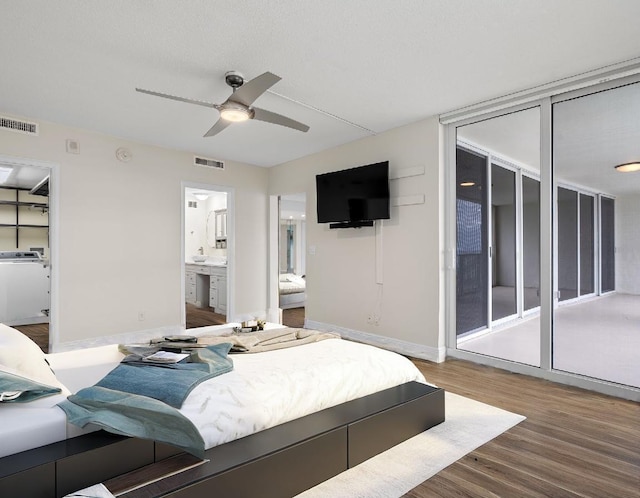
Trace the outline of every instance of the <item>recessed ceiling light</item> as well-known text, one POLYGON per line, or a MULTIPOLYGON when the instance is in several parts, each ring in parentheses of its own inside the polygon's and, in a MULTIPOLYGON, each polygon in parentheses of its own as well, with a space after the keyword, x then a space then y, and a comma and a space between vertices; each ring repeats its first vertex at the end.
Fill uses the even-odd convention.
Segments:
POLYGON ((459 185, 462 187, 470 187, 475 186, 475 182, 469 181, 464 181, 466 182, 461 182, 459 185))
POLYGON ((198 192, 200 193, 195 193, 193 194, 197 199, 202 201, 206 200, 209 196, 210 195, 206 193, 202 193, 198 192))
POLYGON ((0 167, 0 184, 4 183, 7 180, 13 169, 9 167, 0 167))
POLYGON ((630 163, 621 164, 616 166, 615 167, 616 170, 622 172, 633 172, 640 171, 640 162, 632 162, 630 163))

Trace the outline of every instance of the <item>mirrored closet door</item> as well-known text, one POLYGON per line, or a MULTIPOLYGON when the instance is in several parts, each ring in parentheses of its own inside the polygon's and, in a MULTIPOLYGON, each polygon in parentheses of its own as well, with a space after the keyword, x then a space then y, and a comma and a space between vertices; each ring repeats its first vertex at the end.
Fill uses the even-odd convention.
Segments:
POLYGON ((456 356, 622 396, 640 389, 640 249, 640 98, 640 75, 619 77, 576 90, 568 90, 508 109, 499 109, 451 121, 447 130, 449 151, 446 251, 456 257, 448 261, 448 347, 456 356))
POLYGON ((539 309, 540 303, 540 155, 540 110, 535 107, 457 128, 456 171, 456 335, 458 348, 499 358, 534 365, 540 365, 539 309))
POLYGON ((552 364, 554 369, 633 387, 640 387, 640 272, 638 245, 640 230, 640 171, 616 166, 640 160, 640 119, 640 82, 595 90, 585 90, 556 98, 552 106, 553 134, 553 175, 557 185, 554 217, 556 221, 555 274, 557 296, 552 330, 552 364))

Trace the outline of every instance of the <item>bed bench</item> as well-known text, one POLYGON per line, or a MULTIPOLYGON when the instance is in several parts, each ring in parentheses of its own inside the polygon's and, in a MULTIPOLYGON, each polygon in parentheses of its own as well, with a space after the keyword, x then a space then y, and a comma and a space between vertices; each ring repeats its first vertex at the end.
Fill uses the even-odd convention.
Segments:
MULTIPOLYGON (((259 490, 261 497, 293 496, 348 469, 387 449, 444 421, 444 390, 417 382, 410 382, 347 402, 207 450, 204 456, 210 461, 118 495, 130 498, 165 496, 197 498, 201 496, 250 496, 259 490)), ((100 431, 9 456, 0 459, 0 489, 9 496, 60 497, 93 484, 108 481, 108 489, 119 488, 119 476, 179 454, 178 450, 150 441, 113 435, 100 431)))

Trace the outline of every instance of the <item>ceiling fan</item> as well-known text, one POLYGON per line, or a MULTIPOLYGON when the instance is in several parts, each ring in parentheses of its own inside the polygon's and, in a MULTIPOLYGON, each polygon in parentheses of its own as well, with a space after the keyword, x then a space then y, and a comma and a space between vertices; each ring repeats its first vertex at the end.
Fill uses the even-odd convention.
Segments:
POLYGON ((267 110, 252 106, 253 102, 282 78, 270 72, 266 72, 249 81, 245 81, 242 75, 234 71, 225 73, 225 81, 233 90, 231 96, 221 104, 176 96, 139 88, 135 88, 138 92, 216 109, 220 112, 220 118, 203 137, 210 137, 217 134, 233 123, 253 119, 283 126, 305 132, 309 130, 309 126, 282 115, 267 110))

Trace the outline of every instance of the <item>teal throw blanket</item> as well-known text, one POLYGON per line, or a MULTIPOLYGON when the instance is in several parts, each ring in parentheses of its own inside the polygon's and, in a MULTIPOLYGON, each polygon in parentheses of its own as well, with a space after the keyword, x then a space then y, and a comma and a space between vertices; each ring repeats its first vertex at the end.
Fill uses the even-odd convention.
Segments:
POLYGON ((0 402, 25 403, 43 397, 60 393, 62 389, 55 387, 46 385, 8 372, 0 371, 0 402))
POLYGON ((231 343, 223 343, 194 350, 188 358, 179 363, 167 364, 156 364, 142 361, 142 357, 135 355, 129 355, 114 369, 95 385, 101 387, 150 397, 164 402, 176 408, 180 407, 192 389, 205 380, 228 372, 233 369, 233 360, 227 356, 231 348, 231 343))
POLYGON ((70 423, 83 427, 89 423, 93 423, 113 433, 160 441, 183 449, 199 457, 204 455, 204 442, 195 425, 177 410, 194 387, 204 381, 232 370, 234 362, 227 356, 232 344, 224 343, 194 350, 190 357, 182 362, 173 364, 154 364, 142 361, 142 357, 132 354, 94 386, 83 389, 58 404, 65 412, 70 423))
POLYGON ((193 423, 176 409, 160 401, 143 396, 93 386, 82 390, 57 405, 65 412, 70 423, 82 427, 89 423, 95 424, 112 433, 163 442, 183 449, 201 458, 204 454, 204 441, 193 423))

